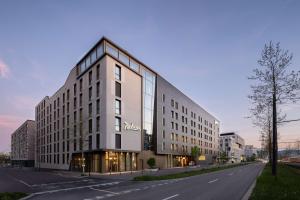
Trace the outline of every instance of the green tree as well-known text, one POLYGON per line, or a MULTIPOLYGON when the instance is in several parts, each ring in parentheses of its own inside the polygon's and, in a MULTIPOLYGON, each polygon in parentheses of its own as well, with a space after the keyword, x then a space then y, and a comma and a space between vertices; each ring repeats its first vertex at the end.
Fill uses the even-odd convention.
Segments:
POLYGON ((154 167, 156 163, 155 158, 149 158, 147 162, 147 163, 150 168, 154 168, 154 167))
POLYGON ((221 152, 220 155, 220 160, 222 163, 226 163, 229 159, 226 153, 227 152, 221 152))
POLYGON ((200 152, 200 148, 197 146, 193 146, 195 147, 192 147, 191 151, 191 155, 194 162, 197 164, 199 160, 200 152))

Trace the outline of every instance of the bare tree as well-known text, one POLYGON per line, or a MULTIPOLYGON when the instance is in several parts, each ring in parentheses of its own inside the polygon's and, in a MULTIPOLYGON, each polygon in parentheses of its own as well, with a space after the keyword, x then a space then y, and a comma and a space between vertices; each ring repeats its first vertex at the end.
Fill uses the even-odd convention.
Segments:
POLYGON ((277 176, 277 154, 278 150, 277 137, 277 126, 278 120, 277 113, 278 113, 277 109, 278 105, 289 103, 294 103, 299 100, 299 96, 297 94, 300 88, 299 72, 291 71, 287 71, 288 66, 290 66, 293 56, 286 50, 281 49, 280 44, 281 43, 273 44, 272 41, 270 43, 265 45, 261 55, 261 58, 258 60, 259 68, 253 69, 254 75, 248 78, 255 81, 255 85, 251 85, 252 94, 248 96, 254 105, 257 113, 263 113, 267 110, 266 108, 271 104, 272 112, 272 137, 273 141, 272 146, 272 175, 277 176))

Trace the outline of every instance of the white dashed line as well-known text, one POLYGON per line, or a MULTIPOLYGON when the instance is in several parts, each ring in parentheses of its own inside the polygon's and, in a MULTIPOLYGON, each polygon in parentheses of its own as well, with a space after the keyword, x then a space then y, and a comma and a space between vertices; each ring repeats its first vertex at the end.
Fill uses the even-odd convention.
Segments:
POLYGON ((218 181, 218 179, 214 179, 214 180, 207 182, 210 184, 214 182, 218 181))
POLYGON ((231 176, 234 175, 232 174, 234 173, 231 173, 227 175, 231 176))
POLYGON ((175 195, 167 197, 168 198, 161 199, 164 200, 168 200, 175 197, 179 196, 179 194, 175 194, 175 195))
POLYGON ((116 195, 120 193, 118 193, 113 192, 106 190, 102 190, 90 187, 90 189, 101 192, 105 192, 116 195))

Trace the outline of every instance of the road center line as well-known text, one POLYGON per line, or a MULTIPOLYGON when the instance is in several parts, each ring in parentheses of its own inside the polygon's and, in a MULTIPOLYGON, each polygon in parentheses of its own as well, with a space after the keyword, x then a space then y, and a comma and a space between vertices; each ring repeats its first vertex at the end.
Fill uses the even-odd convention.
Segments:
POLYGON ((90 189, 101 192, 105 192, 113 194, 118 195, 119 193, 112 192, 107 190, 102 190, 90 187, 90 189))
POLYGON ((168 200, 175 197, 179 196, 179 194, 175 194, 175 195, 167 197, 168 198, 161 199, 164 200, 168 200))
POLYGON ((214 179, 214 180, 207 182, 210 184, 214 182, 218 181, 218 179, 214 179))
POLYGON ((227 175, 231 176, 234 175, 232 174, 234 173, 231 173, 227 175))

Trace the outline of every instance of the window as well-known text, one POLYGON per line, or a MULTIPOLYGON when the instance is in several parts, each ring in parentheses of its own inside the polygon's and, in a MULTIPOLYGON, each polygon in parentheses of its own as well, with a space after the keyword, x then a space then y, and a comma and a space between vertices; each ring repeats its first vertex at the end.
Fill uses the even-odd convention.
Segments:
POLYGON ((96 113, 99 114, 100 112, 100 100, 98 99, 96 103, 96 113))
POLYGON ((117 149, 121 149, 121 135, 120 134, 116 134, 115 137, 115 148, 117 149))
POLYGON ((103 54, 103 43, 101 44, 97 47, 97 58, 100 58, 103 54))
POLYGON ((165 94, 162 94, 162 102, 165 102, 165 94))
POLYGON ((96 131, 99 132, 100 130, 100 119, 99 115, 96 119, 96 131))
POLYGON ((171 106, 174 107, 174 100, 172 98, 171 102, 171 106))
POLYGON ((89 122, 89 133, 92 133, 92 119, 90 119, 89 122))
POLYGON ((120 115, 121 113, 121 101, 117 99, 115 101, 115 114, 116 114, 120 115))
POLYGON ((115 79, 121 81, 121 67, 117 65, 115 67, 115 79))
POLYGON ((82 104, 82 94, 80 94, 79 99, 79 105, 81 108, 82 104))
POLYGON ((96 137, 96 148, 99 149, 100 147, 100 134, 97 134, 96 137))
POLYGON ((91 63, 94 63, 96 60, 96 51, 94 50, 91 55, 91 63))
POLYGON ((76 109, 77 105, 77 100, 75 96, 73 103, 74 111, 76 109))
POLYGON ((115 82, 115 94, 117 97, 121 97, 121 84, 119 82, 115 82))
POLYGON ((129 66, 129 57, 121 52, 119 52, 119 60, 128 66, 129 66))
POLYGON ((70 93, 69 89, 68 91, 67 89, 67 101, 69 101, 70 93))
POLYGON ((90 56, 89 56, 85 59, 86 63, 86 68, 88 68, 89 67, 91 63, 90 56))
POLYGON ((119 132, 121 131, 121 118, 119 117, 115 117, 115 130, 119 132))
POLYGON ((79 88, 80 92, 82 92, 82 79, 80 79, 79 85, 80 83, 79 88))
POLYGON ((75 138, 73 142, 74 146, 74 151, 78 150, 77 149, 77 145, 76 140, 75 138))
POLYGON ((96 79, 99 80, 100 78, 100 65, 97 65, 96 72, 96 79))
POLYGON ((131 58, 130 60, 130 67, 136 71, 140 70, 139 69, 139 64, 133 60, 131 58))
POLYGON ((76 96, 76 88, 77 90, 76 84, 74 84, 73 93, 74 91, 74 96, 76 96))
POLYGON ((90 87, 89 90, 89 101, 91 101, 92 95, 92 87, 90 87))
POLYGON ((93 116, 92 115, 92 103, 90 103, 89 106, 89 117, 93 116))
POLYGON ((100 82, 97 82, 96 92, 96 96, 99 97, 100 95, 100 82))
POLYGON ((107 53, 108 53, 116 58, 118 58, 118 50, 110 45, 108 44, 107 43, 106 48, 107 53))
POLYGON ((90 135, 89 138, 89 150, 93 149, 92 148, 92 135, 90 135))
POLYGON ((92 71, 90 71, 89 74, 89 85, 91 85, 92 79, 92 71))

